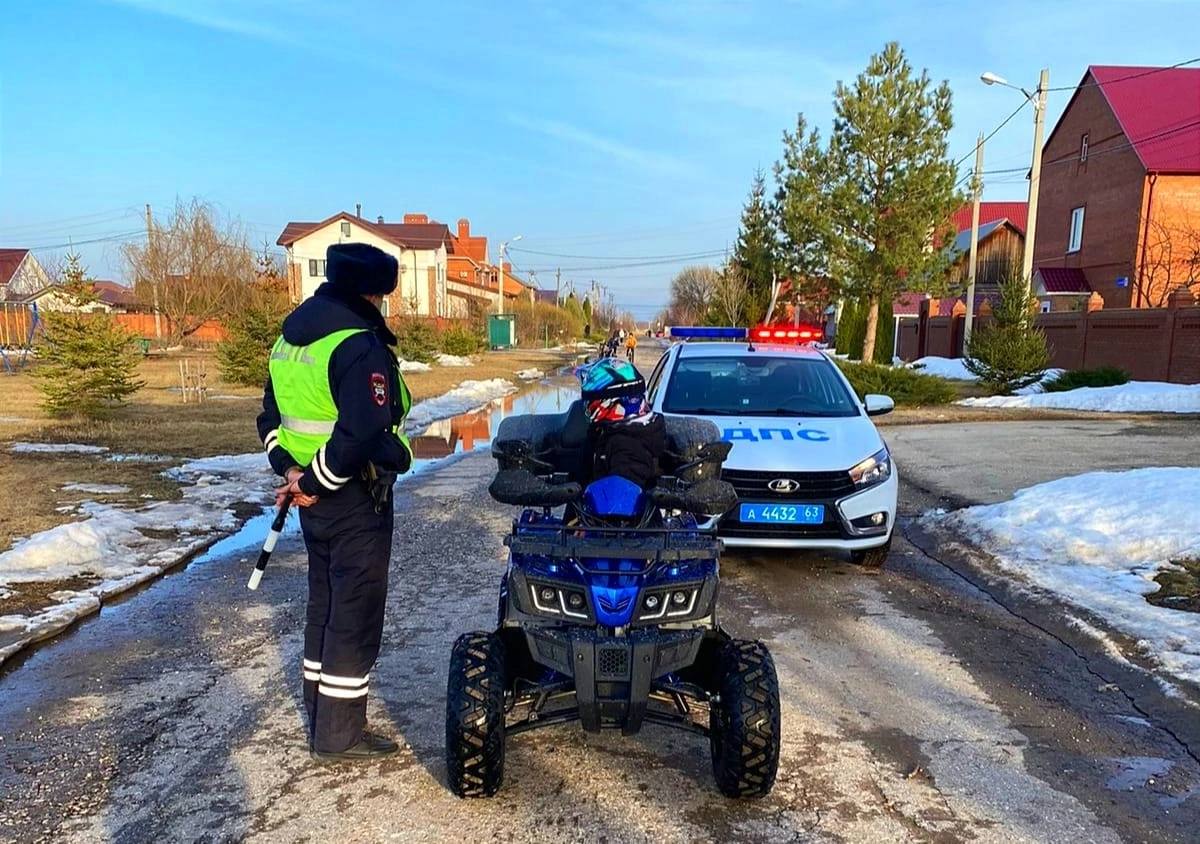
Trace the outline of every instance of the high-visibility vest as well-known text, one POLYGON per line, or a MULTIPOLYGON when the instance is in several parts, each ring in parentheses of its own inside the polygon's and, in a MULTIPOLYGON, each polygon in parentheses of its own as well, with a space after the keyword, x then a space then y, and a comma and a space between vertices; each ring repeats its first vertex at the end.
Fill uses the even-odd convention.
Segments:
MULTIPOLYGON (((290 344, 280 335, 270 354, 269 370, 273 392, 281 418, 278 432, 279 442, 303 467, 310 465, 316 453, 331 437, 338 417, 338 413, 329 379, 330 359, 340 344, 351 335, 364 333, 367 329, 344 329, 332 333, 308 345, 300 346, 290 344)), ((411 406, 411 397, 402 379, 396 377, 393 382, 399 384, 399 398, 402 414, 406 416, 411 406)), ((412 450, 401 421, 392 429, 412 458, 412 450)))

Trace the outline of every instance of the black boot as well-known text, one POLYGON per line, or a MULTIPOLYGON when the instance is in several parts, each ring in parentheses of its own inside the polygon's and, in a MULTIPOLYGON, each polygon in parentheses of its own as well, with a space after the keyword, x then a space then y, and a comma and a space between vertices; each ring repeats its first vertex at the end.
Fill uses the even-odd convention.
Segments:
POLYGON ((359 742, 340 752, 324 752, 313 749, 310 755, 314 760, 325 763, 347 761, 370 761, 395 754, 399 749, 397 743, 385 737, 364 730, 359 742))

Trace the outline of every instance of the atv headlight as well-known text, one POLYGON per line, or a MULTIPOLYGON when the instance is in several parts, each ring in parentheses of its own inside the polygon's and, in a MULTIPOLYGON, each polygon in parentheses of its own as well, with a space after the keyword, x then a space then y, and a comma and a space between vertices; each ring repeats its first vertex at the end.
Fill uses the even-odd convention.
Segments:
POLYGON ((642 595, 637 621, 649 621, 688 617, 694 613, 702 585, 686 585, 646 592, 642 595))
POLYGON ((891 475, 891 463, 890 454, 885 446, 870 457, 850 469, 849 475, 857 488, 866 488, 885 482, 891 475))

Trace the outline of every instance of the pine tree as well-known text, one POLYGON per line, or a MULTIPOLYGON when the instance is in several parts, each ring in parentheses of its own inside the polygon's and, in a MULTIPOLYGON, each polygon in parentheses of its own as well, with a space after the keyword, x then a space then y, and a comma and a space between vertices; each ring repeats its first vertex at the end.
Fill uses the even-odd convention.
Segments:
POLYGON ((267 377, 270 351, 281 331, 283 320, 289 309, 286 281, 276 261, 265 249, 258 257, 256 280, 247 286, 241 306, 232 311, 224 320, 226 336, 217 346, 218 365, 223 379, 230 383, 252 386, 263 386, 267 377))
POLYGON ((54 416, 77 415, 96 417, 124 403, 128 396, 140 389, 144 382, 135 379, 139 356, 132 337, 109 314, 93 310, 97 300, 92 283, 77 254, 69 254, 63 281, 55 296, 70 310, 46 312, 43 316, 44 332, 38 354, 40 363, 34 372, 46 411, 54 416))
POLYGON ((998 301, 993 311, 993 318, 975 328, 967 345, 966 368, 978 376, 983 386, 996 393, 1010 393, 1040 380, 1049 364, 1049 354, 1043 332, 1036 327, 1037 299, 1032 295, 1027 283, 1018 272, 1010 276, 1000 285, 998 301))
POLYGON ((778 256, 778 244, 771 212, 766 199, 766 189, 764 173, 759 169, 755 174, 749 196, 743 209, 738 237, 734 250, 732 264, 738 269, 747 286, 746 318, 752 323, 760 322, 765 316, 771 300, 773 283, 775 279, 778 256))
POLYGON ((945 287, 948 258, 943 249, 930 247, 948 240, 950 215, 961 200, 955 191, 956 166, 948 156, 947 136, 952 124, 950 88, 945 82, 934 88, 926 71, 916 75, 899 45, 892 42, 870 60, 866 69, 850 84, 838 83, 834 99, 835 117, 828 145, 823 147, 818 133, 800 116, 795 134, 785 133, 784 156, 776 168, 779 191, 776 204, 779 225, 785 236, 789 261, 834 281, 846 295, 859 298, 867 308, 863 359, 874 359, 881 304, 905 289, 939 292, 945 287))

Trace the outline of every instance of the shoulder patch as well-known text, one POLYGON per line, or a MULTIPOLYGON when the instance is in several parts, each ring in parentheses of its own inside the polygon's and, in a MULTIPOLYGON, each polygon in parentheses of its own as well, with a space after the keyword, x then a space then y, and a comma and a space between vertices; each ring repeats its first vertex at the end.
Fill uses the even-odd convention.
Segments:
POLYGON ((384 374, 376 372, 371 374, 370 379, 370 385, 372 397, 376 404, 382 407, 386 405, 387 401, 387 380, 384 374))

